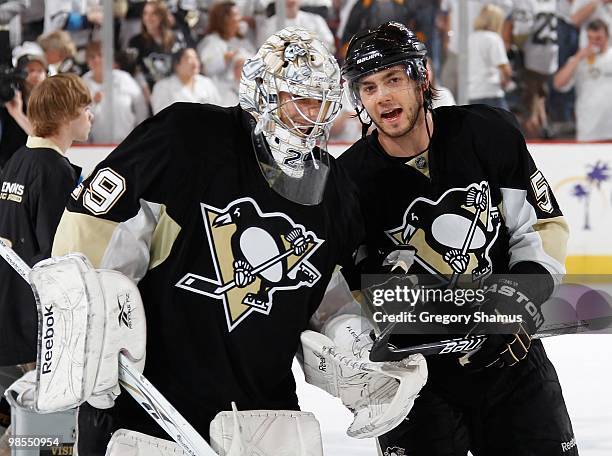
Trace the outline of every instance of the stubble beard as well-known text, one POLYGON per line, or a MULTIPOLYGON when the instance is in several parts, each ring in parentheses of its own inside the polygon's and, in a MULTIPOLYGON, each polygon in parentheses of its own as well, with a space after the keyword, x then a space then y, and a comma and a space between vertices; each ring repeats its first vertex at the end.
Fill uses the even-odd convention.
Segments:
POLYGON ((413 131, 422 113, 421 106, 419 106, 415 109, 411 110, 408 114, 408 123, 407 127, 401 130, 393 132, 394 131, 389 131, 379 123, 374 121, 374 123, 378 129, 380 131, 386 136, 392 138, 397 138, 402 137, 413 131))

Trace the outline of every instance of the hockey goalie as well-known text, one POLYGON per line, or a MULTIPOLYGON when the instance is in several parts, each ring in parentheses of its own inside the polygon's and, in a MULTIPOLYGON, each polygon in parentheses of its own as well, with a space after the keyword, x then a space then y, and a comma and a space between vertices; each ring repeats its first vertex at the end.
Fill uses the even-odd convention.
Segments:
POLYGON ((311 414, 300 412, 290 365, 302 345, 307 380, 340 398, 356 415, 348 435, 365 438, 384 432, 403 420, 426 377, 424 360, 416 356, 400 363, 372 363, 367 360, 367 343, 353 351, 344 320, 328 318, 319 329, 327 333, 308 332, 311 317, 319 306, 336 265, 344 263, 362 241, 363 225, 354 186, 325 150, 330 126, 340 109, 341 94, 339 65, 321 42, 305 30, 289 27, 270 37, 242 69, 240 105, 228 108, 179 102, 142 123, 74 191, 58 227, 52 252, 58 258, 34 267, 30 279, 39 298, 41 318, 38 367, 33 388, 23 387, 17 394, 24 405, 42 412, 79 406, 77 448, 80 455, 95 456, 120 449, 137 454, 155 454, 149 447, 176 446, 155 440, 173 437, 185 453, 203 455, 216 454, 317 455, 322 453, 319 425, 311 414), (124 394, 119 395, 118 378, 143 407, 124 394))

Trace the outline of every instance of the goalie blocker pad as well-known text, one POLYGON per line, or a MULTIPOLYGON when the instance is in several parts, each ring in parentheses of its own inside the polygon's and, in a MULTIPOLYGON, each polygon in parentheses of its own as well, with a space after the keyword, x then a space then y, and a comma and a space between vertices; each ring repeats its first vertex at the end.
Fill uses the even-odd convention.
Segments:
POLYGON ((424 357, 418 353, 398 362, 370 362, 368 356, 372 342, 367 335, 371 326, 364 317, 353 315, 343 315, 330 320, 326 326, 326 331, 334 340, 321 333, 308 330, 302 333, 301 340, 303 351, 303 367, 306 381, 341 399, 344 405, 356 416, 346 432, 350 436, 356 438, 366 438, 377 437, 396 427, 409 413, 419 392, 427 381, 427 365, 424 357))
MULTIPOLYGON (((35 265, 30 274, 30 280, 36 298, 39 317, 37 367, 37 379, 33 394, 22 394, 24 401, 20 405, 42 413, 58 411, 73 408, 88 400, 93 407, 107 408, 112 406, 115 397, 119 394, 118 377, 118 355, 121 350, 142 371, 144 367, 146 336, 146 324, 143 306, 137 286, 128 278, 116 271, 95 270, 86 257, 78 254, 45 260, 35 265)), ((24 389, 16 385, 17 390, 24 389)))

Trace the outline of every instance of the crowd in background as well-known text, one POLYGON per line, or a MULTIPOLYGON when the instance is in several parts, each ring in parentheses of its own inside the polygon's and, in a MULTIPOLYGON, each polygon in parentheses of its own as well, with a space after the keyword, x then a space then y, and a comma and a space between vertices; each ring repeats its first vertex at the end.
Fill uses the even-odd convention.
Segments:
MULTIPOLYGON (((350 37, 357 32, 390 20, 398 20, 414 30, 430 51, 429 69, 441 96, 435 105, 454 104, 458 94, 458 72, 461 59, 468 58, 468 102, 489 104, 514 111, 526 137, 533 139, 612 140, 612 55, 608 45, 612 14, 612 0, 467 0, 468 46, 461 50, 459 40, 459 0, 285 0, 285 24, 301 26, 318 35, 342 61, 350 37)), ((177 101, 234 105, 238 102, 238 87, 242 64, 278 26, 274 0, 238 0, 234 2, 215 0, 113 0, 114 46, 113 95, 114 128, 103 116, 104 92, 100 35, 103 13, 101 0, 32 0, 9 21, 13 63, 25 72, 22 90, 1 109, 0 156, 28 133, 27 119, 23 114, 30 90, 47 75, 68 72, 79 74, 91 91, 95 118, 90 143, 118 143, 144 119, 177 101)), ((347 102, 332 131, 332 140, 355 141, 362 130, 347 102)), ((0 4, 0 20, 4 9, 24 2, 6 1, 0 4)))

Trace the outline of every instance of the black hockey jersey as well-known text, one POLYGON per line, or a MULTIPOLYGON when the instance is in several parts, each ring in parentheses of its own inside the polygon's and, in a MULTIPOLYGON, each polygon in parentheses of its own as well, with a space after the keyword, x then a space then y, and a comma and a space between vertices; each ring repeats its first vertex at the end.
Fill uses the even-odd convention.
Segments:
MULTIPOLYGON (((208 434, 209 423, 218 411, 231 409, 231 400, 236 402, 238 409, 294 409, 298 407, 291 364, 299 344, 299 337, 321 300, 334 267, 349 258, 361 239, 363 226, 354 187, 333 160, 322 204, 304 207, 283 198, 268 186, 256 160, 251 135, 250 116, 239 107, 227 108, 178 102, 137 127, 94 171, 75 192, 60 223, 54 245, 54 255, 83 251, 97 267, 117 269, 138 281, 147 317, 147 354, 145 375, 203 436, 208 434), (247 268, 255 279, 246 285, 243 281, 247 268), (307 244, 297 247, 291 242, 300 236, 307 244)), ((164 435, 129 396, 122 394, 111 412, 123 427, 164 435)))
MULTIPOLYGON (((72 166, 55 145, 46 139, 30 137, 26 146, 19 149, 6 164, 0 176, 0 236, 31 266, 37 262, 50 256, 54 234, 71 191, 75 188, 80 169, 72 166)), ((4 260, 0 260, 0 365, 12 365, 29 362, 36 360, 37 315, 35 302, 31 288, 4 260)))
POLYGON ((528 152, 523 136, 509 113, 482 105, 440 107, 433 112, 434 127, 429 150, 419 155, 408 158, 391 157, 381 148, 376 131, 352 146, 338 159, 358 186, 366 227, 368 252, 384 251, 398 245, 411 245, 417 249, 416 260, 410 272, 433 274, 443 283, 457 273, 474 282, 482 281, 492 274, 545 272, 555 275, 563 274, 568 228, 548 183, 528 152))

